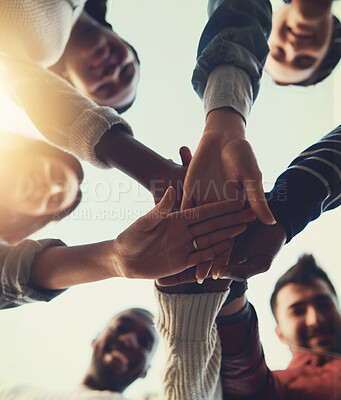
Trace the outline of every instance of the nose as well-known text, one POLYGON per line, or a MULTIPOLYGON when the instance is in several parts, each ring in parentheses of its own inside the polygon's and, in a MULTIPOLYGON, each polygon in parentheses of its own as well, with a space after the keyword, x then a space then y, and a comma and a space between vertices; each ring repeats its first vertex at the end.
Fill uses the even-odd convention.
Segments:
POLYGON ((119 341, 126 347, 134 348, 136 349, 139 347, 138 342, 138 340, 136 334, 133 332, 128 332, 119 336, 119 341))
POLYGON ((320 312, 317 311, 315 307, 311 306, 309 306, 306 313, 306 326, 309 327, 317 327, 320 323, 323 318, 320 312))

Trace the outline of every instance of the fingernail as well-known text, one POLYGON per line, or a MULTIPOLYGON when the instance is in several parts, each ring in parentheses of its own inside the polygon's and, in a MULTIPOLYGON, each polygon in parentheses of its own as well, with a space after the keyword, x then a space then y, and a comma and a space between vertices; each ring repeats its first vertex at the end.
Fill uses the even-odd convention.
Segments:
POLYGON ((201 285, 202 284, 204 280, 202 279, 198 279, 197 277, 197 283, 201 285))
POLYGON ((214 274, 213 276, 212 274, 212 279, 216 280, 220 277, 218 275, 214 274))

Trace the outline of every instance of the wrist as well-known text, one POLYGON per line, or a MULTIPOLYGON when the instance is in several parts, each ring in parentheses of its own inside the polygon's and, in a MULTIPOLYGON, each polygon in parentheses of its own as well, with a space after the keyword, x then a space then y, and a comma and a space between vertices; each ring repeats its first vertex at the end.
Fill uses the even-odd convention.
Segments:
POLYGON ((204 137, 213 141, 219 142, 219 145, 223 145, 234 139, 245 139, 245 124, 244 120, 240 114, 233 110, 229 108, 221 108, 211 111, 208 115, 204 132, 204 137))

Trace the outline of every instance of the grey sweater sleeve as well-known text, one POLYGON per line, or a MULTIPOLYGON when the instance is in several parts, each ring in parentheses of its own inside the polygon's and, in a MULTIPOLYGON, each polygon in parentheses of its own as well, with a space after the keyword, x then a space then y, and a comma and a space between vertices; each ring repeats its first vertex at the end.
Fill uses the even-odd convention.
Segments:
POLYGON ((65 245, 62 241, 55 239, 45 239, 40 241, 26 240, 15 246, 11 246, 1 240, 0 245, 0 309, 15 307, 20 305, 37 301, 49 301, 58 295, 64 290, 38 290, 29 286, 29 280, 33 263, 37 255, 47 248, 54 246, 61 246, 65 245))
POLYGON ((163 375, 163 392, 161 398, 165 400, 217 400, 222 399, 222 392, 220 376, 221 349, 215 319, 229 292, 206 293, 200 294, 168 294, 162 293, 156 289, 155 291, 158 304, 157 328, 164 341, 166 350, 166 363, 163 375))
POLYGON ((49 142, 99 167, 106 168, 106 164, 96 157, 94 148, 104 134, 113 126, 118 124, 131 135, 132 131, 128 123, 121 118, 113 108, 100 106, 85 96, 63 79, 54 73, 46 70, 40 66, 27 62, 17 60, 0 53, 0 76, 2 87, 10 98, 23 109, 37 128, 49 142))

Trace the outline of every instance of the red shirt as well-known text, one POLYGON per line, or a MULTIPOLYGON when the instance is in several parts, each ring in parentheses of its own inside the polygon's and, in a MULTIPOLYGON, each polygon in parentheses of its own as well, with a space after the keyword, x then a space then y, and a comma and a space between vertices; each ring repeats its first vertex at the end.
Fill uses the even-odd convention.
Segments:
POLYGON ((325 355, 318 354, 304 349, 300 350, 292 349, 293 357, 286 370, 270 371, 265 362, 262 346, 259 339, 257 316, 251 304, 250 313, 241 320, 230 325, 218 325, 218 329, 222 347, 222 361, 221 374, 224 393, 224 398, 228 399, 277 400, 341 400, 341 357, 335 354, 325 355))

